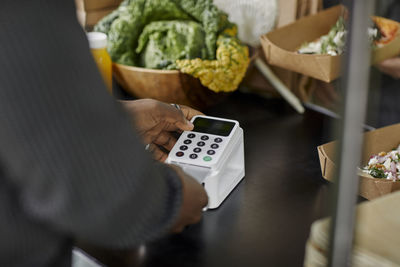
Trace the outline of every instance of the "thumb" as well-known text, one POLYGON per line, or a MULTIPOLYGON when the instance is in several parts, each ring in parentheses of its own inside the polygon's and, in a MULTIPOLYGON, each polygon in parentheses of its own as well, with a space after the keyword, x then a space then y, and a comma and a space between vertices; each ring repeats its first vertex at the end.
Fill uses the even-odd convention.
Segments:
POLYGON ((189 131, 193 130, 194 126, 191 122, 184 117, 182 112, 180 112, 181 114, 181 119, 176 121, 176 124, 175 122, 176 127, 183 131, 189 131))
POLYGON ((182 111, 170 105, 168 105, 168 107, 164 112, 163 116, 167 122, 171 123, 172 128, 167 127, 171 129, 165 129, 163 130, 172 131, 180 130, 183 131, 189 131, 193 130, 194 126, 184 115, 182 111))

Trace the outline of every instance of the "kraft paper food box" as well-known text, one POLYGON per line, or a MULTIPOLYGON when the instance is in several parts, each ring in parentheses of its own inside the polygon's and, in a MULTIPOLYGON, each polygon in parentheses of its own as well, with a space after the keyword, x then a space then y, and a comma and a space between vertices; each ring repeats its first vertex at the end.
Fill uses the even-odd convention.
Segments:
MULTIPOLYGON (((355 213, 357 218, 355 222, 353 244, 351 260, 351 266, 355 267, 378 266, 383 266, 392 267, 400 265, 400 255, 397 250, 400 246, 400 235, 396 234, 400 229, 400 213, 396 212, 400 198, 400 192, 398 192, 370 201, 366 201, 357 205, 355 213)), ((312 224, 309 237, 307 241, 303 266, 308 267, 327 266, 329 257, 331 218, 324 218, 316 221, 312 224)))
MULTIPOLYGON (((313 54, 301 54, 297 53, 298 48, 306 42, 311 42, 328 33, 338 19, 345 11, 345 6, 339 5, 320 12, 314 15, 302 18, 295 22, 270 32, 265 35, 261 36, 261 42, 267 60, 269 64, 296 72, 327 82, 331 82, 340 76, 341 56, 337 56, 313 54)), ((382 47, 374 49, 372 55, 371 64, 375 64, 389 58, 394 57, 400 54, 400 26, 396 33, 396 37, 387 44, 382 47)), ((388 19, 383 20, 400 25, 399 23, 388 19)))
POLYGON ((82 27, 89 30, 101 19, 113 11, 118 7, 122 0, 75 0, 77 18, 82 27))
MULTIPOLYGON (((387 152, 398 146, 400 143, 400 123, 368 132, 364 134, 364 141, 362 159, 362 167, 368 164, 369 157, 383 151, 387 152)), ((395 191, 400 190, 400 181, 394 181, 385 179, 381 179, 364 176, 358 176, 360 181, 359 188, 359 195, 370 200, 390 193, 395 191)), ((334 179, 336 166, 335 161, 336 157, 335 153, 338 142, 334 141, 317 147, 319 156, 322 175, 325 179, 332 182, 334 179)), ((354 175, 357 175, 356 165, 355 167, 354 175)), ((347 177, 350 179, 355 177, 347 177)))
POLYGON ((75 0, 76 8, 80 10, 89 11, 91 11, 105 9, 117 8, 118 6, 122 1, 123 0, 75 0))

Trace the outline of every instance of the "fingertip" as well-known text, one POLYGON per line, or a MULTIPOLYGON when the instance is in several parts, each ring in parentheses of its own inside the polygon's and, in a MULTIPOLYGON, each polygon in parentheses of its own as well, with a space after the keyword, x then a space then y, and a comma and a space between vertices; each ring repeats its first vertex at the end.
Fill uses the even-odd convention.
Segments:
POLYGON ((193 123, 185 119, 186 120, 182 123, 179 123, 179 125, 177 125, 181 130, 186 131, 190 131, 194 129, 194 127, 193 123))
POLYGON ((187 120, 186 119, 186 123, 188 126, 188 128, 189 126, 191 131, 194 127, 194 125, 191 121, 187 120))

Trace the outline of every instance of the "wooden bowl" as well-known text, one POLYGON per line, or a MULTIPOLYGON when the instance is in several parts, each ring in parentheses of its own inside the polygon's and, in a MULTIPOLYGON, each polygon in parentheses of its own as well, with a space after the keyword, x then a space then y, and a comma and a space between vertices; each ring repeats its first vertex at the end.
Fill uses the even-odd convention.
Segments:
POLYGON ((138 98, 153 98, 168 103, 174 103, 186 105, 201 109, 214 105, 220 101, 228 93, 216 93, 203 86, 198 79, 186 74, 184 74, 176 70, 158 70, 141 68, 113 63, 113 73, 116 80, 122 87, 127 92, 138 98))

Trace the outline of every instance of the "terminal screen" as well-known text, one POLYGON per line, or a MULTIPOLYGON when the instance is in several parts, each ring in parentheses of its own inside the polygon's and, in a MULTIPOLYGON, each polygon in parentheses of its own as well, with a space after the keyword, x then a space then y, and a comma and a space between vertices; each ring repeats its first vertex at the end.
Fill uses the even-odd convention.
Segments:
POLYGON ((224 136, 229 136, 231 132, 235 125, 235 122, 217 120, 208 118, 196 117, 193 123, 194 125, 194 132, 197 132, 209 134, 224 136))

